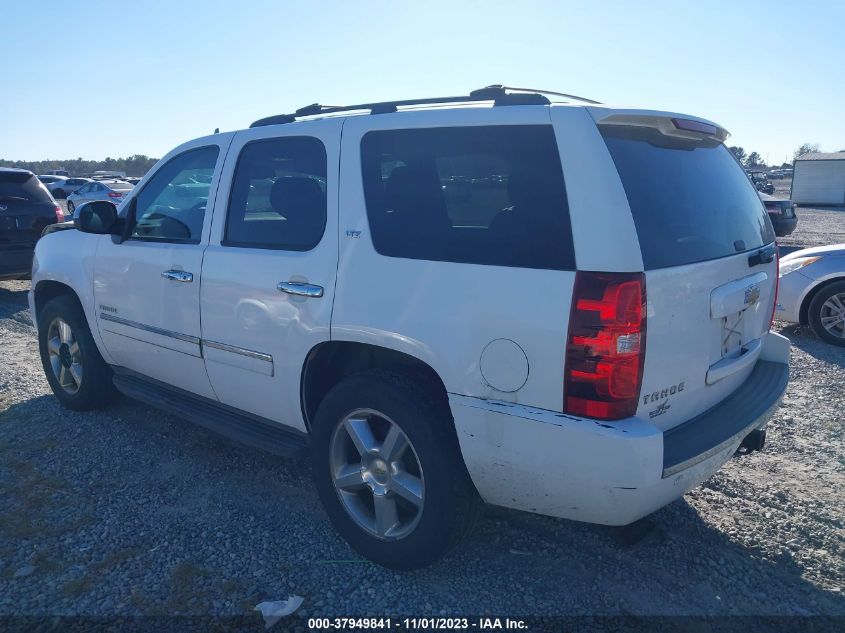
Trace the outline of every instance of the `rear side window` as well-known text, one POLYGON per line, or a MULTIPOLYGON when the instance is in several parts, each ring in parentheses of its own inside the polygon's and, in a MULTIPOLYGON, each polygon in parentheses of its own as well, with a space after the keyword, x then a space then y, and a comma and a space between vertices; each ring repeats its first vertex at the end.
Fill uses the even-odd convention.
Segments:
POLYGON ((38 202, 53 203, 52 198, 46 189, 36 177, 30 173, 24 172, 4 171, 0 171, 0 200, 9 199, 14 199, 33 202, 38 202))
POLYGON ((664 268, 720 258, 761 247, 774 241, 774 232, 757 192, 729 150, 720 142, 713 140, 688 140, 667 136, 652 128, 627 126, 602 126, 601 131, 619 174, 627 196, 636 228, 646 269, 664 268))
POLYGON ((238 160, 232 185, 223 246, 232 246, 301 251, 311 250, 320 242, 326 226, 327 200, 326 191, 327 157, 324 146, 319 139, 311 137, 286 137, 251 142, 244 147, 238 160))
POLYGON ((415 259, 545 269, 574 270, 574 256, 570 223, 561 165, 552 127, 545 125, 514 125, 372 131, 362 138, 363 183, 370 227, 375 248, 382 255, 415 259))

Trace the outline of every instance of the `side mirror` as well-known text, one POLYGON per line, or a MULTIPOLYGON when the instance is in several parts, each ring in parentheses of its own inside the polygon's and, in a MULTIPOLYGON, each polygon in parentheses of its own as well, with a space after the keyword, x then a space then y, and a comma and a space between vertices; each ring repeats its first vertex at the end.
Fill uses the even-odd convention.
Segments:
POLYGON ((113 234, 118 229, 119 221, 116 206, 110 202, 102 201, 93 201, 79 206, 75 215, 74 224, 77 230, 88 233, 97 234, 113 234))

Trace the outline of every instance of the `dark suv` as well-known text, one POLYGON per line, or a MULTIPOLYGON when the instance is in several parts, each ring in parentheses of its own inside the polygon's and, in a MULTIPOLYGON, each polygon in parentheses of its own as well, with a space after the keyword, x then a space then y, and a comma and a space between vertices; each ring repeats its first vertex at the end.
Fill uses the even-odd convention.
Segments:
POLYGON ((37 177, 31 171, 16 169, 0 168, 0 279, 28 278, 31 273, 33 249, 45 226, 65 220, 63 211, 37 177))

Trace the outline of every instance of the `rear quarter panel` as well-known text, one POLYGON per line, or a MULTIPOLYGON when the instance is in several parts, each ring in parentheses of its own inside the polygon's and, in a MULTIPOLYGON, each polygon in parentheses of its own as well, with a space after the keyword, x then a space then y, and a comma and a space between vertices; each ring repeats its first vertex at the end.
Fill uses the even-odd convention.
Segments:
POLYGON ((428 363, 438 373, 450 393, 522 403, 559 412, 562 405, 562 382, 565 342, 575 272, 538 270, 385 257, 375 250, 370 233, 361 178, 360 141, 368 130, 434 127, 550 123, 547 107, 516 107, 433 110, 349 118, 344 124, 340 180, 339 265, 331 334, 331 339, 363 342, 405 352, 428 363), (487 382, 480 368, 480 358, 486 346, 497 339, 510 339, 522 347, 529 366, 524 386, 513 392, 496 391, 487 382))

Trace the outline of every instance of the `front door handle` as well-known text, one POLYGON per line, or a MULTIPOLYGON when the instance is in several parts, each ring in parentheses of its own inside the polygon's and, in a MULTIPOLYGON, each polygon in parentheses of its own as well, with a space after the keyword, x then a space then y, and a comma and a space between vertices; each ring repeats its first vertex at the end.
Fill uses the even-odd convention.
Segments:
POLYGON ((189 283, 193 281, 193 274, 189 272, 178 270, 166 270, 161 273, 161 276, 166 279, 185 283, 189 283))
POLYGON ((288 294, 313 298, 319 298, 323 296, 324 290, 322 286, 300 282, 280 282, 277 286, 277 290, 288 294))

